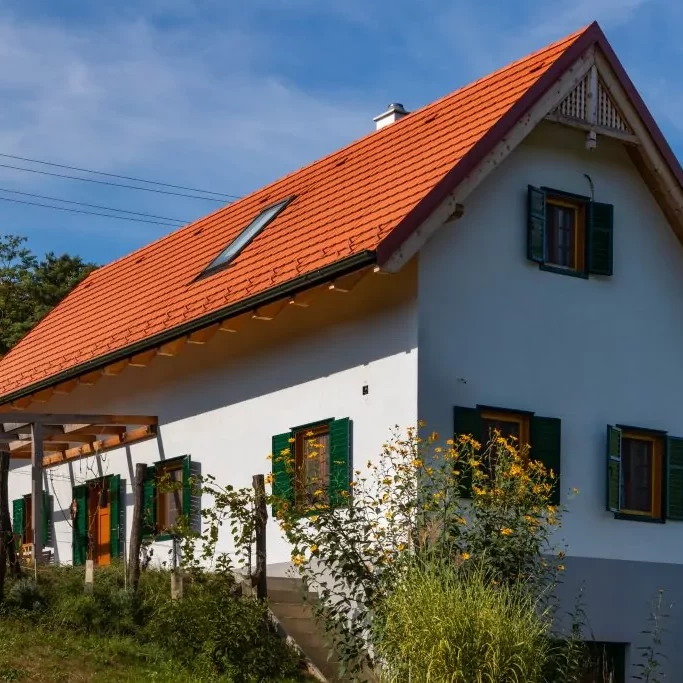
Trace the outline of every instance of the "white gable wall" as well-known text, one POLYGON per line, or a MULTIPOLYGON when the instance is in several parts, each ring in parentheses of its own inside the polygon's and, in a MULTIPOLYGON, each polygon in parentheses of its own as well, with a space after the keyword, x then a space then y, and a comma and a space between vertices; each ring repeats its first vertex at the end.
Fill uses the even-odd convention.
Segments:
POLYGON ((543 124, 465 202, 465 215, 457 223, 444 226, 421 251, 419 269, 419 417, 445 435, 453 431, 452 406, 494 405, 562 419, 562 488, 576 487, 581 491, 564 520, 563 535, 573 556, 656 562, 683 562, 683 521, 658 524, 616 520, 605 509, 605 425, 619 423, 670 431, 670 435, 683 435, 683 412, 679 398, 683 379, 683 249, 620 143, 600 138, 596 151, 585 150, 584 134, 555 124, 543 124), (526 259, 526 201, 528 184, 590 195, 586 173, 593 178, 596 200, 614 204, 614 276, 585 279, 544 272, 526 259))
MULTIPOLYGON (((348 417, 352 419, 354 461, 358 465, 378 456, 393 424, 405 426, 416 424, 417 363, 416 342, 415 267, 398 276, 370 275, 351 293, 326 292, 307 309, 290 306, 272 322, 252 321, 243 333, 218 333, 206 346, 189 346, 177 358, 157 357, 148 368, 128 367, 119 377, 103 377, 95 387, 79 386, 70 396, 55 396, 49 403, 32 406, 32 410, 158 415, 160 423, 159 438, 108 453, 101 458, 90 458, 46 470, 51 493, 56 494, 54 518, 58 561, 71 562, 71 528, 65 519, 71 499, 71 486, 103 474, 120 474, 126 481, 126 539, 130 537, 132 486, 135 462, 153 462, 186 454, 201 463, 202 473, 215 475, 218 483, 250 487, 253 474, 270 472, 271 436, 319 419, 348 417), (368 385, 368 395, 363 395, 363 386, 368 385)), ((291 554, 273 520, 268 521, 268 564, 288 562, 291 554)), ((30 468, 27 461, 14 462, 10 480, 10 500, 30 492, 30 468)), ((167 560, 168 542, 155 550, 158 560, 167 560)), ((229 548, 226 529, 220 547, 229 548)))

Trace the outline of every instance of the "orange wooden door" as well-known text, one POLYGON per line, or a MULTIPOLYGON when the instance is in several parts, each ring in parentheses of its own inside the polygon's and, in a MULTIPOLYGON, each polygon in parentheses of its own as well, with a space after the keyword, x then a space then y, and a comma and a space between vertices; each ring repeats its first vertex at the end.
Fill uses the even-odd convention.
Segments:
POLYGON ((111 560, 110 546, 111 532, 111 510, 108 492, 104 486, 104 482, 99 481, 90 487, 89 506, 89 534, 92 540, 90 546, 88 557, 94 561, 95 566, 105 566, 110 564, 111 560))

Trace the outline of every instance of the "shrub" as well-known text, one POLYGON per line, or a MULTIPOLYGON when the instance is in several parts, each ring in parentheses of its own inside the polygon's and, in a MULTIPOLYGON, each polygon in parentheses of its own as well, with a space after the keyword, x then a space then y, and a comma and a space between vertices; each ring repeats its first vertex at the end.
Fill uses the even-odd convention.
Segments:
POLYGON ((543 666, 549 652, 548 630, 549 622, 547 611, 538 605, 537 598, 521 584, 496 583, 489 572, 477 565, 456 565, 438 563, 416 564, 410 567, 384 603, 374 628, 374 642, 381 660, 385 662, 385 681, 421 683, 474 683, 494 681, 498 683, 535 683, 542 680, 543 666))
POLYGON ((45 609, 47 605, 47 600, 44 589, 33 580, 29 578, 19 580, 12 584, 7 594, 5 604, 10 610, 27 611, 41 611, 45 609))
POLYGON ((182 600, 164 602, 159 605, 144 629, 144 637, 164 647, 182 662, 192 665, 200 675, 224 675, 236 683, 279 681, 288 676, 296 677, 300 670, 300 658, 274 631, 269 622, 266 605, 250 597, 236 597, 233 593, 233 583, 218 575, 206 578, 201 584, 193 586, 182 600))

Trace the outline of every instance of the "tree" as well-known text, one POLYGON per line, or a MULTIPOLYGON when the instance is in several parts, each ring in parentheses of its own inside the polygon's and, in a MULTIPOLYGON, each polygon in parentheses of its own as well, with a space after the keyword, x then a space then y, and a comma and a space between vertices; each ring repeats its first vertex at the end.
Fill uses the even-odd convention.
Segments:
POLYGON ((96 268, 95 264, 83 261, 80 256, 58 255, 49 251, 41 260, 26 246, 27 238, 14 235, 0 235, 0 356, 4 354, 51 310, 80 282, 96 268))

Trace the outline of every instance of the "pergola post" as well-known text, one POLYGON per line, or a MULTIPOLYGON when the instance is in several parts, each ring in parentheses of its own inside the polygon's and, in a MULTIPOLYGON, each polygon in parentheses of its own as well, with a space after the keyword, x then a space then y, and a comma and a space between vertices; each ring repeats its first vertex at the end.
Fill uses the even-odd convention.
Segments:
POLYGON ((38 562, 42 559, 43 549, 43 535, 42 530, 43 508, 43 425, 39 423, 32 423, 31 428, 32 487, 33 555, 34 566, 36 569, 36 576, 38 562))

